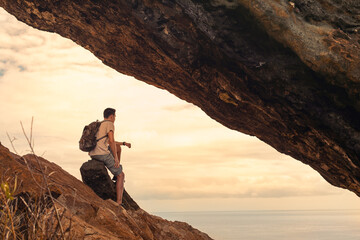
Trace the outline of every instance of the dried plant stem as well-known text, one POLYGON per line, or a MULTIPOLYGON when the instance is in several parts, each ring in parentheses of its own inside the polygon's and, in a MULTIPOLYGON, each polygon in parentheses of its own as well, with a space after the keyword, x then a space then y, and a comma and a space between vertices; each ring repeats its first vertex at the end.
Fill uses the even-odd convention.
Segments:
POLYGON ((33 122, 34 118, 33 116, 31 122, 30 137, 30 143, 33 148, 34 148, 34 142, 32 137, 33 133, 32 135, 33 131, 33 122))
MULTIPOLYGON (((61 223, 61 219, 57 208, 56 207, 54 198, 52 196, 47 179, 47 178, 42 167, 38 158, 35 153, 33 146, 31 142, 31 138, 29 139, 24 129, 22 122, 20 122, 22 129, 24 135, 30 147, 31 153, 34 155, 39 167, 41 175, 42 175, 45 184, 46 190, 47 190, 51 201, 54 207, 59 228, 60 228, 61 235, 63 240, 65 240, 64 231, 61 223)), ((31 131, 30 135, 32 138, 32 125, 31 127, 31 131)), ((32 123, 33 125, 33 122, 32 123)))
POLYGON ((14 239, 16 239, 16 234, 15 230, 14 223, 12 215, 12 213, 8 204, 8 201, 2 191, 1 192, 1 196, 3 199, 5 203, 5 207, 8 214, 9 219, 11 224, 11 228, 10 230, 13 235, 14 239))
MULTIPOLYGON (((47 167, 41 164, 41 159, 35 154, 34 145, 33 127, 34 117, 31 122, 30 134, 26 134, 23 124, 20 122, 23 133, 30 148, 30 153, 33 154, 33 158, 29 159, 25 156, 20 157, 26 166, 34 182, 39 188, 39 198, 33 198, 29 195, 29 200, 25 197, 20 196, 15 196, 15 202, 12 197, 8 197, 6 192, 0 190, 0 201, 2 206, 0 212, 0 227, 2 231, 0 233, 0 239, 8 240, 27 239, 31 240, 38 239, 71 239, 72 218, 71 216, 69 226, 64 222, 62 222, 69 212, 65 205, 53 197, 51 189, 52 185, 57 183, 50 178, 54 171, 49 174, 47 167), (18 202, 23 203, 23 207, 18 212, 18 202), (41 173, 41 176, 36 175, 41 173), (63 229, 67 226, 66 230, 63 229)), ((15 153, 19 155, 15 148, 14 144, 16 137, 11 138, 7 132, 7 136, 15 153)), ((6 175, 7 169, 1 177, 0 181, 5 183, 9 180, 2 178, 6 175)), ((13 192, 14 194, 17 184, 17 176, 15 176, 15 183, 13 192)), ((73 207, 75 203, 76 193, 76 189, 74 189, 73 207)))
POLYGON ((14 152, 18 155, 19 155, 16 150, 13 144, 13 142, 17 139, 15 138, 11 139, 8 133, 9 132, 6 132, 9 140, 14 152))

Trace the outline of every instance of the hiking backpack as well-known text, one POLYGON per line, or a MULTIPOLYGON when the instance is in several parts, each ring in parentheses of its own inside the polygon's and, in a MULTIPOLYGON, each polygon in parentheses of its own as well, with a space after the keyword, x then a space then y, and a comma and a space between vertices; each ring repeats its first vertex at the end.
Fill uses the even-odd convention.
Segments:
POLYGON ((96 134, 102 122, 97 121, 99 120, 92 122, 84 127, 82 135, 79 142, 79 149, 85 152, 89 152, 95 148, 98 140, 99 141, 105 137, 107 137, 107 135, 104 136, 98 139, 96 139, 96 134))

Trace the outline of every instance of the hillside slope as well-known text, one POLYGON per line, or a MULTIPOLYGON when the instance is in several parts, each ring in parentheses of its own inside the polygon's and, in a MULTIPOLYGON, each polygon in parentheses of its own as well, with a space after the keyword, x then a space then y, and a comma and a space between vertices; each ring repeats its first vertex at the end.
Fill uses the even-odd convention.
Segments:
MULTIPOLYGON (((13 202, 17 199, 20 211, 18 215, 24 215, 25 210, 21 208, 22 202, 20 197, 26 200, 27 204, 31 206, 31 204, 48 195, 46 190, 43 176, 41 173, 40 165, 45 174, 51 194, 54 199, 56 208, 61 216, 61 223, 66 239, 84 239, 89 240, 96 239, 113 240, 117 239, 140 240, 210 240, 211 238, 207 235, 182 222, 171 222, 150 214, 141 209, 134 210, 132 209, 126 210, 111 200, 104 200, 97 196, 90 188, 55 164, 44 159, 33 155, 28 155, 21 157, 11 153, 9 150, 0 144, 0 165, 1 183, 7 182, 12 189, 16 177, 18 187, 14 194, 15 198, 13 202)), ((53 229, 49 223, 56 222, 56 215, 52 203, 44 204, 38 221, 47 223, 48 228, 53 229)), ((23 222, 26 229, 28 223, 23 222)), ((61 233, 58 228, 58 235, 61 233)), ((43 201, 49 201, 48 198, 43 201)))

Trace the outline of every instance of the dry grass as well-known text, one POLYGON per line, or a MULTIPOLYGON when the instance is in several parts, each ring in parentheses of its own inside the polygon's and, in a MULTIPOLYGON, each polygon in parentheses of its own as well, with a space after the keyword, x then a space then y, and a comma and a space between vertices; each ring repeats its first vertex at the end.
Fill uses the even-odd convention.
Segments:
MULTIPOLYGON (((71 232, 71 226, 72 220, 67 221, 67 228, 64 230, 65 215, 66 211, 56 199, 59 195, 51 190, 48 179, 51 174, 47 175, 34 151, 34 142, 32 138, 33 122, 32 118, 30 134, 30 139, 27 135, 21 122, 22 130, 30 148, 31 153, 34 155, 41 175, 41 182, 35 179, 34 172, 29 165, 26 157, 22 157, 31 175, 33 180, 40 189, 40 193, 33 196, 26 192, 18 193, 17 189, 18 183, 17 177, 10 174, 1 173, 0 206, 0 238, 5 240, 30 239, 28 240, 43 239, 72 239, 71 232), (11 176, 5 177, 7 175, 11 176)), ((15 153, 17 152, 13 144, 14 140, 8 135, 11 144, 15 153)))

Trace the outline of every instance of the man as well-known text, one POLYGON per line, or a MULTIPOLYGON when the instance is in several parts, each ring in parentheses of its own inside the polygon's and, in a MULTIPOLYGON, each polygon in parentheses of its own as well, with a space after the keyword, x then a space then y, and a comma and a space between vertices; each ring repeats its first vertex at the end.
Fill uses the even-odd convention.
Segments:
POLYGON ((124 178, 125 176, 122 167, 120 163, 121 155, 121 145, 124 145, 131 149, 131 144, 124 142, 116 142, 114 138, 114 124, 116 116, 116 110, 112 108, 108 108, 104 110, 103 117, 104 115, 104 121, 102 122, 96 135, 96 139, 100 139, 97 143, 96 147, 88 153, 93 159, 103 162, 117 180, 116 184, 117 202, 121 206, 124 187, 124 178))

